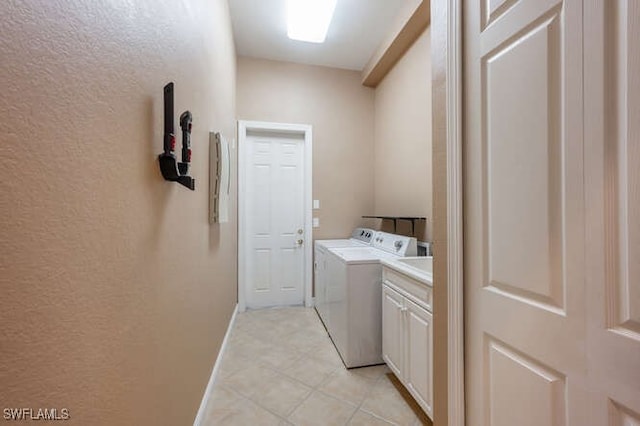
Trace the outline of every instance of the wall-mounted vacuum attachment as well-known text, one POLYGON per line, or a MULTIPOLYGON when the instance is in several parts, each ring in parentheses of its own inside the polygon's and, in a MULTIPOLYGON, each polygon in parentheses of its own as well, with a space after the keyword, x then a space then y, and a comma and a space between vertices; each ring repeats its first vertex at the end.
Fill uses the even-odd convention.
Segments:
POLYGON ((183 112, 180 117, 180 124, 182 131, 182 162, 178 162, 175 155, 175 151, 176 141, 174 131, 174 84, 171 82, 164 87, 164 152, 159 155, 159 161, 161 173, 165 180, 177 182, 192 190, 195 190, 195 179, 188 175, 191 158, 190 138, 192 126, 192 114, 188 111, 183 112))

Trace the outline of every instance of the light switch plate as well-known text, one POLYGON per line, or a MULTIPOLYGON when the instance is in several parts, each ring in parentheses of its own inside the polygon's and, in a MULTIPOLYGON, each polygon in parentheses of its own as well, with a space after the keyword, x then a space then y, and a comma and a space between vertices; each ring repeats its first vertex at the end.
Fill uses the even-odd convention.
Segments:
POLYGON ((320 208, 320 204, 319 200, 313 200, 313 209, 318 209, 320 208))
POLYGON ((315 217, 313 219, 313 227, 316 228, 320 226, 319 218, 315 217))

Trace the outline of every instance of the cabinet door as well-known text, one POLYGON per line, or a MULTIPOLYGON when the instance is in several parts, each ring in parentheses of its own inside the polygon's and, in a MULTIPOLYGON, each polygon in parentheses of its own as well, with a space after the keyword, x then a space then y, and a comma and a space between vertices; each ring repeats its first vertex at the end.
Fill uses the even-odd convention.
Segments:
POLYGON ((407 386, 414 397, 430 417, 432 413, 432 314, 422 307, 410 301, 405 299, 407 320, 406 324, 407 330, 406 354, 407 364, 405 371, 405 378, 407 386))
POLYGON ((403 322, 404 316, 403 297, 395 291, 383 284, 382 304, 383 320, 383 331, 382 335, 383 345, 383 358, 391 370, 400 378, 404 377, 403 368, 403 350, 404 340, 403 335, 404 331, 403 322))

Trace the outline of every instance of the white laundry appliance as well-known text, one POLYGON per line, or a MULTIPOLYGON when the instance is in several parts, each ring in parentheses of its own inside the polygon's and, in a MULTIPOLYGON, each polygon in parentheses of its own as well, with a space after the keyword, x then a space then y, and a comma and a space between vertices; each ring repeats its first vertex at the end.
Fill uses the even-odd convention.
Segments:
POLYGON ((329 248, 350 247, 365 247, 370 245, 376 231, 372 229, 364 228, 355 228, 350 238, 346 239, 316 240, 314 244, 314 272, 315 294, 315 308, 320 318, 327 329, 330 320, 328 314, 328 306, 326 288, 326 273, 327 251, 329 248))
POLYGON ((329 319, 327 330, 346 367, 348 368, 379 364, 383 363, 382 354, 382 268, 380 260, 416 255, 417 249, 415 238, 381 232, 376 232, 370 246, 352 247, 335 247, 327 249, 325 286, 327 296, 326 309, 329 319))

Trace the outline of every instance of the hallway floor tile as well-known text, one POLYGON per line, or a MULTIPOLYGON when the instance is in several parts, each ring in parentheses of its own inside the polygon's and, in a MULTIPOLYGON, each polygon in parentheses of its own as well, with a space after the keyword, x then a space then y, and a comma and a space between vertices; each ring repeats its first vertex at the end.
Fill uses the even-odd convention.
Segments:
POLYGON ((238 314, 229 338, 214 388, 206 407, 204 425, 322 425, 431 425, 429 419, 405 393, 399 390, 397 380, 385 365, 346 370, 314 309, 300 307, 283 308, 251 311, 238 314))

